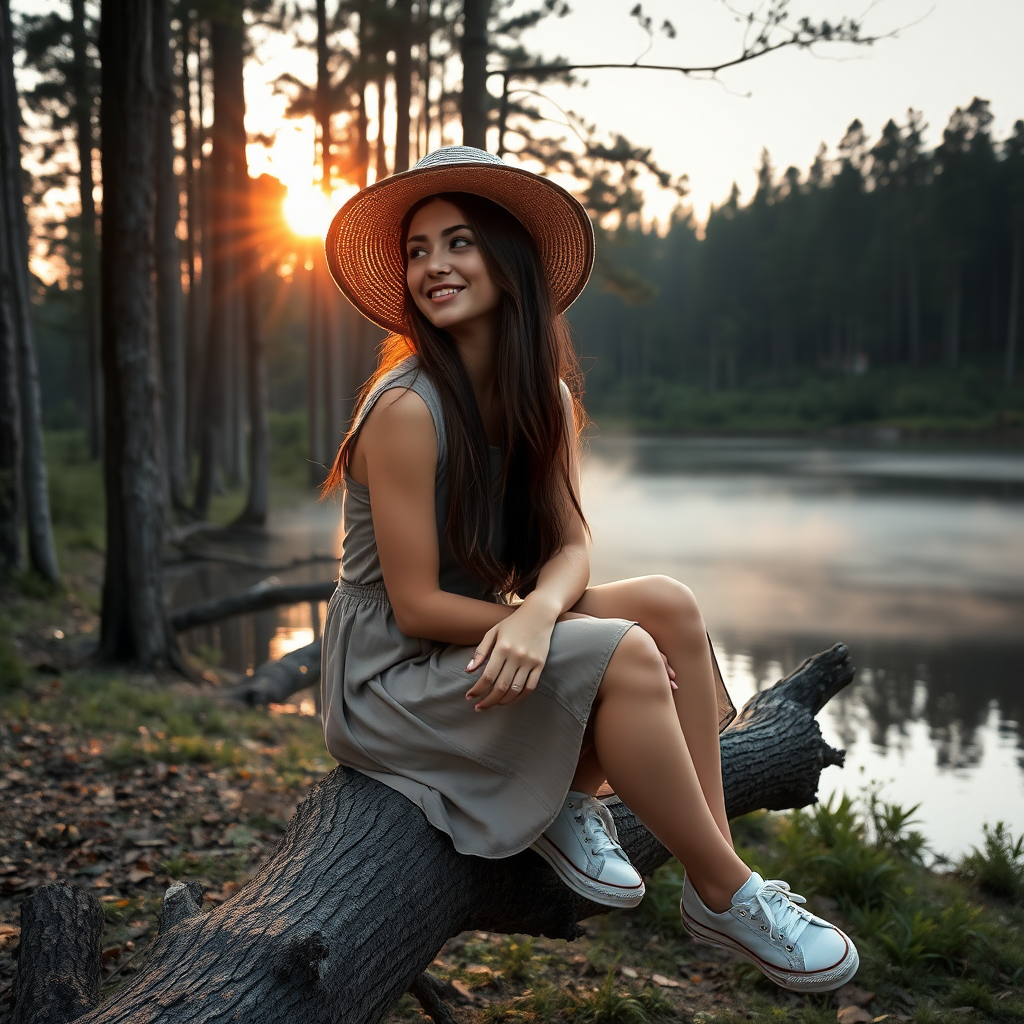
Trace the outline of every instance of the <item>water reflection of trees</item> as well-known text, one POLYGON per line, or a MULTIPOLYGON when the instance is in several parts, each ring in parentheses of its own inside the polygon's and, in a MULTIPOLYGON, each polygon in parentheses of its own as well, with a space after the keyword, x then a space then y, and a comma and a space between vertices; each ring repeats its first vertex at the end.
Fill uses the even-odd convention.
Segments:
MULTIPOLYGON (((975 766, 984 752, 979 732, 988 722, 993 705, 997 711, 999 732, 1015 737, 1024 769, 1024 642, 961 642, 942 644, 857 642, 850 645, 859 674, 853 684, 829 703, 829 722, 843 745, 852 748, 865 728, 872 744, 881 749, 899 752, 911 744, 910 723, 925 722, 935 751, 936 766, 945 771, 975 766)), ((776 680, 779 664, 789 669, 828 644, 825 640, 791 639, 749 644, 725 643, 730 651, 741 651, 751 658, 751 670, 761 689, 776 680)))

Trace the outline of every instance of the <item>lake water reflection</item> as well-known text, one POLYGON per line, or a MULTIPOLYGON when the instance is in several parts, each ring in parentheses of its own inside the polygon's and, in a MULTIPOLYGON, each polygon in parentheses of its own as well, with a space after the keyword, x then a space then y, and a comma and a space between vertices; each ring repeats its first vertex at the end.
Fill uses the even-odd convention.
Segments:
POLYGON ((827 739, 849 750, 845 770, 829 769, 822 776, 821 796, 840 789, 854 794, 874 779, 884 784, 884 796, 908 806, 920 802, 921 827, 937 852, 959 853, 980 840, 982 823, 1004 819, 1017 832, 1024 827, 1024 455, 1014 454, 742 440, 599 440, 592 444, 585 477, 585 503, 594 535, 593 582, 641 573, 665 572, 689 583, 699 598, 737 705, 812 654, 841 639, 849 645, 859 670, 855 683, 826 707, 820 718, 827 739))
MULTIPOLYGON (((825 770, 820 795, 839 789, 855 793, 873 779, 885 783, 884 796, 906 805, 921 802, 921 827, 937 851, 953 855, 980 841, 982 823, 1004 820, 1018 833, 1024 826, 1024 454, 793 441, 599 438, 592 441, 584 469, 584 504, 594 535, 593 582, 655 572, 671 574, 689 584, 698 596, 737 706, 814 652, 841 640, 849 645, 859 670, 855 683, 827 706, 819 718, 828 741, 848 749, 847 768, 825 770)), ((240 670, 306 642, 319 630, 323 609, 304 607, 252 616, 191 634, 188 642, 220 647, 225 666, 240 670)), ((246 542, 237 549, 273 562, 336 548, 338 507, 311 505, 276 515, 269 540, 246 542)), ((267 573, 205 564, 171 580, 175 606, 256 582, 267 573)), ((318 565, 278 574, 284 579, 326 578, 332 566, 318 565)))

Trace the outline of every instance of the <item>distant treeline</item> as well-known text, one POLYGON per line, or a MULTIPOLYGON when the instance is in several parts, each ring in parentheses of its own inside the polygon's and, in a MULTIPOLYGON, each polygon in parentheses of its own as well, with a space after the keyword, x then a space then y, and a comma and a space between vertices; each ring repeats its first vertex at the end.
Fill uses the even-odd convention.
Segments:
POLYGON ((806 174, 792 166, 779 175, 763 152, 755 196, 744 206, 734 185, 730 198, 711 212, 702 240, 693 217, 677 217, 664 237, 634 227, 604 243, 605 272, 569 313, 588 374, 590 405, 649 420, 685 421, 663 409, 655 414, 642 407, 645 384, 664 397, 667 390, 697 388, 703 393, 783 387, 814 372, 858 374, 880 367, 902 379, 936 380, 936 367, 973 368, 1009 384, 1014 379, 1020 331, 1021 252, 1024 239, 1024 121, 1018 120, 1007 139, 992 138, 989 102, 978 99, 953 113, 936 149, 924 149, 922 115, 910 110, 903 125, 891 119, 874 142, 854 120, 839 144, 837 159, 828 159, 824 143, 806 174))
MULTIPOLYGON (((810 170, 777 172, 764 152, 754 198, 741 205, 737 189, 711 214, 702 235, 693 217, 678 216, 663 236, 632 223, 599 241, 599 268, 569 315, 587 376, 588 409, 606 423, 671 429, 783 429, 890 420, 933 426, 1018 426, 1024 422, 1022 388, 1006 389, 1015 374, 1021 329, 1020 300, 1024 230, 1024 121, 1018 120, 1006 139, 993 139, 989 103, 978 99, 953 114, 936 149, 923 148, 921 115, 911 111, 902 125, 890 120, 874 143, 854 120, 830 160, 823 144, 810 170)), ((80 293, 52 287, 37 310, 44 403, 50 426, 68 427, 80 422, 79 399, 85 369, 78 337, 80 293)), ((295 413, 306 405, 306 289, 269 274, 264 287, 271 408, 295 413)))

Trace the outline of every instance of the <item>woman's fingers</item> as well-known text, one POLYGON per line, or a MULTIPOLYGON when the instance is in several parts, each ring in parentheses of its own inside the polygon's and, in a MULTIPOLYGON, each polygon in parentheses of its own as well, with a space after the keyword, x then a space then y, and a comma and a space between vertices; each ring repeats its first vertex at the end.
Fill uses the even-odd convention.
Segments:
POLYGON ((481 665, 486 659, 495 641, 497 633, 497 625, 488 630, 485 634, 466 667, 467 672, 473 671, 481 665))
POLYGON ((670 685, 673 690, 677 690, 678 686, 675 681, 676 677, 676 673, 670 664, 667 657, 663 652, 659 651, 665 665, 670 685))
POLYGON ((498 703, 504 705, 511 703, 520 697, 525 689, 530 672, 530 667, 527 665, 520 665, 516 670, 513 676, 510 684, 498 703))
MULTIPOLYGON (((475 712, 486 710, 501 702, 503 697, 513 681, 515 673, 515 666, 503 659, 501 667, 495 678, 490 690, 474 708, 475 712)), ((486 676, 490 670, 491 665, 489 661, 487 671, 484 675, 486 676)), ((491 662, 495 661, 492 656, 491 662)))

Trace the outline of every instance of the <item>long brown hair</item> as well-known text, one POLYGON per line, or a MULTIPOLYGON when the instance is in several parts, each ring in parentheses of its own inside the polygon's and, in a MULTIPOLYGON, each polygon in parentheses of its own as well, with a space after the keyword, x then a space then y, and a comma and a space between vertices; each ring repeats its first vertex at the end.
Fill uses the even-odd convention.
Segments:
MULTIPOLYGON (((534 588, 540 568, 564 545, 571 512, 584 518, 570 478, 571 455, 584 419, 581 402, 582 377, 564 316, 552 314, 550 293, 532 237, 513 215, 489 199, 466 193, 446 193, 426 198, 409 210, 402 224, 403 256, 410 221, 420 207, 441 198, 457 207, 472 230, 490 275, 499 289, 498 389, 501 399, 502 474, 499 481, 505 538, 499 550, 495 543, 494 493, 486 435, 473 389, 453 336, 431 324, 406 290, 405 313, 408 335, 391 335, 383 344, 377 369, 360 393, 360 406, 380 379, 412 353, 439 394, 447 436, 449 494, 445 539, 453 558, 499 593, 524 595, 534 588), (572 400, 573 422, 567 427, 560 381, 565 381, 572 400)), ((351 429, 340 447, 323 489, 326 494, 343 484, 359 431, 351 429)))

